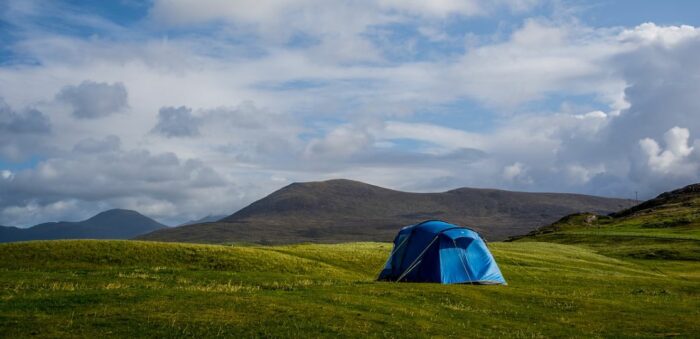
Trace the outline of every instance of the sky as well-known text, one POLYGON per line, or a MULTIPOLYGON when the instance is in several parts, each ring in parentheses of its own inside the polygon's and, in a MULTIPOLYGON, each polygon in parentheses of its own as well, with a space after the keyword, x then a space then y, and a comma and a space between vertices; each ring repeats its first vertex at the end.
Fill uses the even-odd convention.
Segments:
POLYGON ((209 215, 227 215, 291 182, 347 178, 404 191, 437 192, 466 186, 538 192, 567 192, 644 199, 700 180, 700 1, 433 0, 279 1, 263 0, 136 0, 84 1, 0 0, 0 224, 24 227, 45 221, 80 220, 110 208, 130 208, 171 225, 209 215))

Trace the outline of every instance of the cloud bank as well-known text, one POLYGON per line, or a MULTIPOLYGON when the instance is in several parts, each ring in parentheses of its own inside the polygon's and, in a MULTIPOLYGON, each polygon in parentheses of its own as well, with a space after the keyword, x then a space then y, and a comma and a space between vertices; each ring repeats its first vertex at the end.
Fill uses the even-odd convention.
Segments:
POLYGON ((79 10, 61 2, 8 1, 2 18, 20 38, 7 42, 11 62, 0 64, 0 224, 22 226, 53 219, 76 220, 110 207, 132 208, 170 223, 232 212, 289 182, 345 177, 403 190, 434 191, 469 186, 538 191, 576 192, 620 197, 647 196, 700 180, 700 81, 700 29, 689 25, 665 25, 648 22, 629 27, 598 27, 584 23, 564 7, 543 1, 365 1, 336 4, 314 0, 245 2, 154 1, 152 6, 134 8, 136 19, 115 18, 79 10), (39 24, 48 19, 57 20, 64 29, 39 24), (493 22, 494 29, 485 31, 479 22, 493 22), (499 24, 505 15, 513 25, 499 24))

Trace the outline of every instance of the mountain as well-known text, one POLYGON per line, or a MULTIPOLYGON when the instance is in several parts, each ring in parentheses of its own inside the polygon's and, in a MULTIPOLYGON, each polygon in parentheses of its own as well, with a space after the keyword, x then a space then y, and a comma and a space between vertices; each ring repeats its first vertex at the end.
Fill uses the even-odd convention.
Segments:
POLYGON ((457 224, 473 227, 489 240, 505 239, 509 236, 526 233, 541 225, 550 223, 565 215, 576 212, 589 211, 608 213, 632 206, 634 201, 573 194, 514 192, 490 189, 461 188, 441 193, 411 193, 392 190, 355 181, 339 179, 320 182, 295 183, 287 186, 219 221, 159 230, 137 238, 146 240, 215 243, 238 242, 273 243, 368 241, 391 241, 400 227, 429 219, 440 219, 457 224))
POLYGON ((0 242, 6 242, 32 240, 77 239, 126 239, 167 227, 135 211, 120 209, 112 209, 98 214, 86 220, 77 222, 51 222, 39 224, 28 228, 21 228, 0 226, 0 242))
POLYGON ((592 213, 582 213, 569 215, 550 225, 539 228, 524 236, 511 239, 519 241, 540 241, 553 242, 591 247, 606 255, 648 259, 700 260, 700 184, 694 184, 672 191, 663 193, 653 199, 610 215, 599 215, 592 213))
POLYGON ((211 222, 215 222, 226 217, 226 215, 208 215, 199 219, 193 220, 188 221, 177 226, 184 226, 188 225, 204 223, 211 222))

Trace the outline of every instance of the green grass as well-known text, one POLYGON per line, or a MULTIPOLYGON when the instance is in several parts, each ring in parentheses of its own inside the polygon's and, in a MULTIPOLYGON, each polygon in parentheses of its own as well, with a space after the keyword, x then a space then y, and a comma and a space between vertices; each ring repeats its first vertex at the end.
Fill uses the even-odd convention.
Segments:
POLYGON ((479 286, 376 282, 375 278, 390 250, 390 243, 355 243, 331 245, 247 246, 228 246, 122 241, 84 241, 28 242, 0 245, 0 336, 9 337, 144 337, 248 337, 255 336, 288 337, 326 336, 333 337, 421 337, 425 336, 482 337, 693 337, 700 333, 700 261, 640 259, 633 256, 605 254, 584 242, 583 246, 527 241, 489 244, 508 282, 509 286, 479 286))
POLYGON ((633 213, 615 217, 605 216, 597 216, 587 213, 568 216, 557 222, 534 232, 518 241, 543 241, 582 246, 593 249, 599 253, 618 258, 655 259, 664 259, 700 261, 700 197, 692 196, 676 197, 657 205, 633 213))

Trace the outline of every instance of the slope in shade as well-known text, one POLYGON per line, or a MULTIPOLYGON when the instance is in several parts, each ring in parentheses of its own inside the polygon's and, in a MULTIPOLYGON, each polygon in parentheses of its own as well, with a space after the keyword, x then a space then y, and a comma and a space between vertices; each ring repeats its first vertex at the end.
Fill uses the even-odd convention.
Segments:
POLYGON ((537 227, 553 222, 567 214, 590 211, 606 214, 632 206, 634 201, 574 194, 513 192, 489 189, 462 188, 440 193, 415 193, 392 190, 355 181, 339 179, 320 182, 296 183, 284 187, 217 222, 204 223, 161 230, 139 237, 146 240, 206 243, 221 243, 236 242, 274 244, 304 242, 391 241, 397 232, 397 225, 410 225, 429 219, 439 219, 461 225, 470 225, 488 240, 501 240, 514 235, 525 234, 537 227))
POLYGON ((463 283, 486 284, 507 284, 495 260, 480 235, 469 228, 459 227, 442 221, 433 220, 402 228, 394 240, 394 248, 377 280, 417 282, 436 282, 446 284, 463 283))

